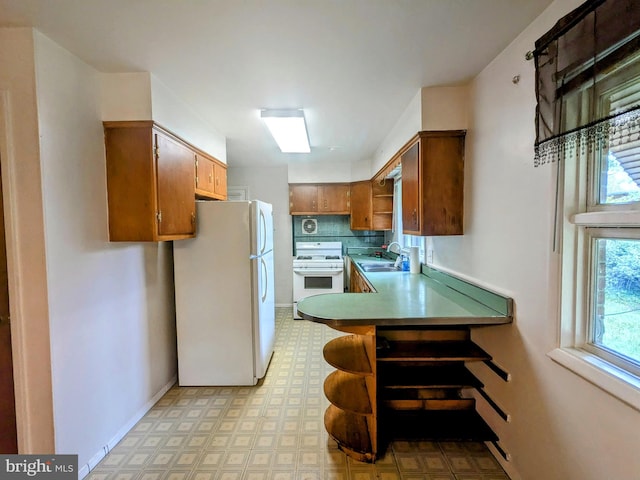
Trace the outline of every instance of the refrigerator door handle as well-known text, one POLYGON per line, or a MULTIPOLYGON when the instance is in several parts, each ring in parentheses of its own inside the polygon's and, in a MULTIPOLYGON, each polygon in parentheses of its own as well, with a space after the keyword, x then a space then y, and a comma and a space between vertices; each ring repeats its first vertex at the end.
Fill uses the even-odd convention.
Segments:
POLYGON ((266 299, 269 288, 268 281, 269 283, 267 265, 264 259, 262 258, 261 257, 261 262, 263 277, 263 291, 261 297, 263 304, 266 299))
POLYGON ((259 247, 259 252, 263 254, 266 248, 267 236, 267 234, 266 219, 263 211, 260 208, 259 212, 260 224, 261 233, 260 238, 262 244, 259 247))

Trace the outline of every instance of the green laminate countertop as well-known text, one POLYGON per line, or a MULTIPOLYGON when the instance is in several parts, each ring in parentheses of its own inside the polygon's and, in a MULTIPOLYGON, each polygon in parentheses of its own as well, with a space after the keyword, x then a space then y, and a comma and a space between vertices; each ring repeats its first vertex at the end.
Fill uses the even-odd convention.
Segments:
POLYGON ((417 274, 406 272, 364 272, 356 262, 363 261, 376 261, 376 259, 365 255, 352 255, 351 260, 376 291, 371 293, 345 293, 323 294, 308 297, 297 303, 298 311, 304 319, 333 326, 382 325, 406 326, 415 325, 492 325, 512 323, 512 300, 450 276, 442 272, 423 266, 423 273, 417 274))

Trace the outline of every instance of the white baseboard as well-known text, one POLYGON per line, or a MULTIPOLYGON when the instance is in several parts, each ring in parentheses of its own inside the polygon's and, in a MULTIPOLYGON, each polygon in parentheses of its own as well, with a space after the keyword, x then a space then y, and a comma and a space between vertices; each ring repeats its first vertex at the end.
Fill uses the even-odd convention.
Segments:
POLYGON ((176 375, 166 384, 139 410, 129 420, 103 448, 99 451, 84 465, 78 470, 78 480, 81 480, 91 472, 97 465, 124 437, 135 425, 162 397, 177 381, 177 375, 176 375))

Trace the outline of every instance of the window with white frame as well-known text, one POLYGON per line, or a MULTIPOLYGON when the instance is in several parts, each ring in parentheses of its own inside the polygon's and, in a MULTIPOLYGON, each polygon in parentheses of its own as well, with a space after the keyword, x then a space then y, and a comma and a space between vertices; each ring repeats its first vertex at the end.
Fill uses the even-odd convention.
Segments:
POLYGON ((536 79, 536 134, 534 163, 536 167, 555 163, 557 170, 556 206, 561 272, 559 346, 548 354, 554 360, 640 410, 640 6, 636 0, 587 0, 562 18, 536 41, 534 55, 536 79))
MULTIPOLYGON (((552 357, 640 409, 640 134, 622 135, 622 140, 598 143, 592 148, 578 148, 565 154, 560 172, 563 181, 562 250, 561 332, 560 351, 551 352, 552 357), (622 380, 626 386, 622 386, 615 380, 622 380)), ((575 121, 575 116, 596 114, 597 118, 606 118, 619 111, 627 111, 640 101, 640 53, 592 84, 565 97, 564 111, 565 121, 575 121)))
POLYGON ((421 262, 424 262, 424 254, 426 246, 426 237, 403 234, 402 215, 402 188, 401 173, 394 178, 393 209, 394 207, 392 232, 390 241, 397 241, 401 246, 401 248, 406 250, 405 253, 413 246, 419 247, 420 257, 421 262))

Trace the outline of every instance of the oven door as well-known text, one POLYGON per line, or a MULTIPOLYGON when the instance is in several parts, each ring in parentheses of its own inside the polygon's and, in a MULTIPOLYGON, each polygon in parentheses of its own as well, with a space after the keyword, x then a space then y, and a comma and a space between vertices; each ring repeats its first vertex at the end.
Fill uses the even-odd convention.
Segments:
POLYGON ((344 293, 343 269, 331 269, 297 268, 293 267, 293 284, 294 318, 299 318, 297 311, 297 302, 309 296, 326 293, 344 293))
POLYGON ((343 270, 339 269, 294 268, 294 301, 297 301, 308 296, 324 293, 343 293, 343 270))

